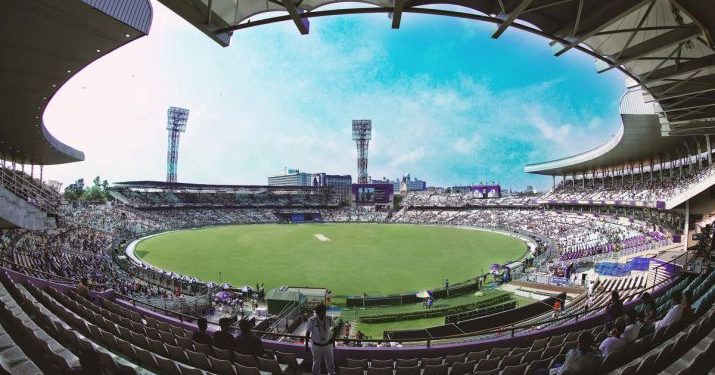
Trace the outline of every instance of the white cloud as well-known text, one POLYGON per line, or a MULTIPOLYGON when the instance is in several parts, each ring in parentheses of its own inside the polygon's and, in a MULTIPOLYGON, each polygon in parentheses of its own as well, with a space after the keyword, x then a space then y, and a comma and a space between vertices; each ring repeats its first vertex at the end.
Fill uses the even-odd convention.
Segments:
MULTIPOLYGON (((525 177, 516 173, 527 160, 540 161, 574 150, 583 150, 581 142, 572 142, 588 133, 583 124, 605 131, 606 119, 572 118, 558 101, 546 96, 557 82, 538 83, 510 91, 496 89, 488 77, 469 77, 456 72, 452 76, 439 79, 425 73, 385 80, 401 71, 391 65, 391 51, 378 36, 380 29, 371 24, 386 21, 373 17, 364 22, 314 22, 310 36, 299 36, 291 22, 236 32, 231 47, 223 49, 157 3, 151 35, 121 48, 87 68, 64 86, 47 111, 46 122, 56 137, 86 152, 87 162, 45 168, 46 176, 68 183, 79 177, 91 178, 98 173, 112 181, 139 179, 164 179, 166 154, 166 107, 177 104, 191 109, 187 132, 180 137, 179 180, 190 182, 241 183, 265 184, 267 176, 286 166, 314 172, 355 174, 355 143, 351 140, 350 125, 354 118, 372 118, 374 128, 370 151, 369 173, 373 176, 398 176, 408 171, 435 184, 462 183, 506 177, 521 182, 525 177)), ((601 141, 591 135, 586 143, 601 141)))
POLYGON ((452 146, 453 150, 460 154, 469 154, 474 152, 474 150, 480 146, 481 138, 478 134, 474 134, 468 138, 464 137, 460 137, 456 140, 452 146))

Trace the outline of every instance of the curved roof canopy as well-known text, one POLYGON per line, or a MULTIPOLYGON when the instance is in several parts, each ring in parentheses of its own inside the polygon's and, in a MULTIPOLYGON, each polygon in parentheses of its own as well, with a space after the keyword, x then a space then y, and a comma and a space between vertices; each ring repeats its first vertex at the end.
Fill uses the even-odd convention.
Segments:
POLYGON ((227 46, 233 33, 238 30, 274 22, 293 21, 300 33, 309 33, 308 18, 340 14, 389 13, 393 28, 398 28, 406 13, 431 14, 479 20, 496 24, 495 39, 512 27, 526 30, 552 39, 551 45, 556 56, 576 48, 597 58, 596 68, 600 72, 615 68, 622 70, 646 89, 650 101, 656 102, 662 128, 666 135, 707 134, 715 131, 715 1, 707 0, 445 0, 441 1, 419 0, 361 0, 365 5, 339 0, 158 0, 222 45, 227 46), (444 10, 444 5, 456 5, 472 9, 476 12, 444 10), (337 9, 320 10, 323 6, 345 2, 337 9))
POLYGON ((0 110, 3 114, 0 129, 0 158, 21 163, 42 165, 63 163, 84 160, 83 153, 60 142, 48 132, 42 120, 47 104, 62 85, 81 69, 115 49, 148 33, 151 22, 152 10, 148 0, 34 0, 30 1, 3 1, 0 5, 0 47, 3 57, 0 61, 0 110))
POLYGON ((646 164, 651 161, 664 161, 680 155, 675 154, 688 138, 681 137, 663 136, 660 131, 658 117, 653 110, 653 105, 644 102, 642 90, 633 90, 624 95, 621 104, 622 125, 617 134, 604 144, 598 147, 580 154, 556 160, 533 164, 525 166, 525 172, 546 175, 578 175, 588 172, 601 171, 611 168, 619 168, 629 164, 642 163, 646 164))

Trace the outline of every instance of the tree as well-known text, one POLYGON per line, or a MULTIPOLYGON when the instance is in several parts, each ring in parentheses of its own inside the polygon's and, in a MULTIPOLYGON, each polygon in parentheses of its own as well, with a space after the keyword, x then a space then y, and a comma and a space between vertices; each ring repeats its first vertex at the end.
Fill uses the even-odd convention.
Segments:
POLYGON ((106 179, 103 183, 99 176, 96 176, 93 180, 93 184, 90 188, 86 189, 82 195, 82 199, 91 202, 102 203, 106 202, 108 194, 105 187, 106 179))
POLYGON ((70 200, 78 201, 84 192, 84 179, 80 178, 74 183, 67 186, 64 191, 64 195, 65 199, 70 200))
POLYGON ((64 191, 64 198, 71 201, 81 200, 96 203, 105 203, 109 197, 109 184, 107 180, 102 180, 99 175, 92 180, 92 186, 86 188, 83 178, 79 179, 74 183, 66 187, 64 191))

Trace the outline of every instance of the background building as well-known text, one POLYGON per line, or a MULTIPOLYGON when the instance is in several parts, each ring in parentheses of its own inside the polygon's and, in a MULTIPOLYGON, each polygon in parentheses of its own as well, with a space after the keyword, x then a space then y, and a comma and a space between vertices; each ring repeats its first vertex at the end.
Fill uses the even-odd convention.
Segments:
POLYGON ((382 179, 377 180, 373 179, 370 179, 372 185, 373 184, 392 184, 393 186, 394 191, 399 191, 400 189, 400 179, 398 178, 392 181, 386 177, 383 176, 382 179))
POLYGON ((352 179, 351 175, 332 175, 324 173, 316 173, 312 175, 312 186, 324 186, 333 187, 334 192, 340 196, 341 201, 349 201, 351 196, 351 191, 352 179))
POLYGON ((282 173, 267 177, 268 181, 268 186, 311 186, 312 177, 312 173, 301 172, 297 169, 286 169, 282 173))
POLYGON ((412 179, 409 173, 406 173, 403 177, 400 186, 400 191, 419 191, 426 190, 427 188, 426 182, 416 178, 412 179))

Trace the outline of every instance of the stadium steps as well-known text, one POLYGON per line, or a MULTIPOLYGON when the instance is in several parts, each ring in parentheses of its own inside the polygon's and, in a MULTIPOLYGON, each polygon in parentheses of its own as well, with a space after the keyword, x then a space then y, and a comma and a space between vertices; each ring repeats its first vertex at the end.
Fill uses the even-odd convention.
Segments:
MULTIPOLYGON (((1 373, 6 374, 12 374, 32 375, 44 373, 40 369, 20 346, 11 336, 3 323, 0 327, 0 363, 1 373)), ((5 320, 1 317, 6 310, 4 304, 0 302, 0 321, 5 320)))
MULTIPOLYGON (((229 360, 213 357, 215 347, 195 345, 186 335, 183 328, 158 321, 147 316, 140 316, 137 312, 126 309, 103 298, 99 299, 103 306, 114 306, 110 308, 101 307, 77 295, 71 291, 66 295, 50 287, 49 294, 62 304, 77 314, 88 323, 96 323, 93 334, 94 339, 98 337, 110 348, 133 362, 149 368, 159 369, 162 374, 166 372, 164 366, 175 366, 182 368, 182 372, 197 371, 201 374, 222 374, 231 373, 236 369, 232 366, 238 365, 229 360), (143 324, 142 319, 147 320, 147 326, 143 324), (110 316, 111 320, 103 317, 110 316), (119 311, 123 314, 112 312, 119 311)), ((269 375, 262 372, 261 375, 269 375)))
POLYGON ((46 356, 52 359, 51 361, 41 361, 43 370, 48 370, 61 371, 61 373, 68 373, 80 370, 79 358, 58 341, 43 328, 38 325, 33 319, 42 314, 38 311, 33 311, 34 305, 22 297, 20 293, 4 274, 0 278, 3 281, 0 284, 0 298, 6 310, 10 312, 18 323, 31 334, 28 338, 28 345, 32 345, 31 351, 34 351, 37 359, 44 359, 46 356), (26 310, 31 310, 33 317, 31 317, 26 310))
MULTIPOLYGON (((687 368, 687 375, 704 375, 715 365, 715 345, 713 341, 715 337, 715 309, 711 309, 709 312, 687 324, 675 324, 662 331, 647 335, 637 341, 635 346, 629 349, 637 354, 627 362, 616 369, 607 373, 611 375, 656 374, 681 375, 683 370, 687 368), (650 347, 645 345, 650 341, 650 347)), ((608 355, 614 357, 604 359, 604 363, 611 362, 618 362, 612 358, 622 359, 628 354, 629 346, 625 350, 608 355)))
POLYGON ((105 342, 103 337, 114 337, 116 332, 108 332, 93 323, 89 320, 80 315, 51 295, 44 291, 29 284, 26 288, 33 293, 39 299, 41 303, 51 311, 64 323, 63 327, 66 326, 70 328, 67 332, 73 332, 78 346, 88 342, 97 351, 104 366, 110 369, 124 369, 128 374, 151 375, 156 373, 149 370, 139 362, 135 363, 126 359, 126 355, 118 350, 118 346, 112 347, 105 342), (116 350, 118 355, 111 351, 116 350))
POLYGON ((98 327, 88 322, 78 315, 62 305, 55 299, 44 291, 28 283, 27 288, 45 308, 51 309, 50 313, 56 316, 65 332, 74 343, 80 347, 87 348, 86 344, 90 344, 93 349, 98 352, 105 363, 113 363, 110 367, 115 367, 132 368, 137 374, 144 375, 152 375, 152 372, 137 365, 113 353, 104 346, 105 344, 99 339, 92 337, 91 333, 84 334, 88 332, 95 332, 93 328, 99 329, 98 327))
MULTIPOLYGON (((676 375, 680 373, 685 369, 710 368, 715 364, 715 327, 702 339, 698 341, 695 345, 664 370, 660 374, 672 375, 676 375), (702 358, 703 354, 706 358, 702 358)), ((664 350, 664 355, 673 355, 676 353, 669 353, 664 350)), ((685 345, 690 344, 687 341, 685 345)))

